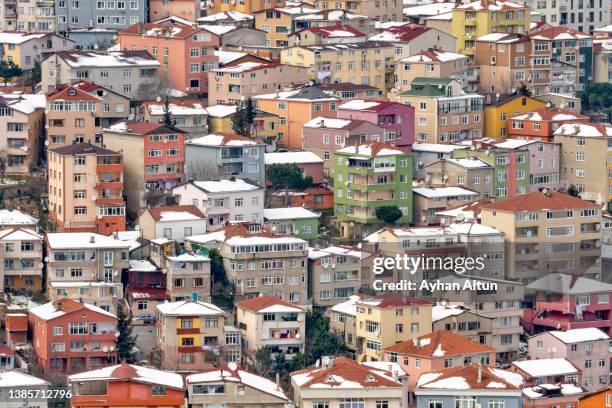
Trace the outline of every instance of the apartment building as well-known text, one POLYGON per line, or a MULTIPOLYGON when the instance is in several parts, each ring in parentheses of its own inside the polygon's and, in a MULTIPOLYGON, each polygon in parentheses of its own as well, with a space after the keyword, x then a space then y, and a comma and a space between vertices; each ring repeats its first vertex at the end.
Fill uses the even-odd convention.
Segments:
POLYGON ((229 408, 236 408, 240 406, 254 407, 263 406, 274 408, 284 408, 289 400, 277 383, 266 378, 245 370, 239 369, 237 364, 230 363, 220 368, 210 368, 203 372, 190 375, 186 377, 186 388, 189 405, 195 408, 203 408, 212 404, 223 404, 229 408))
POLYGON ((565 124, 576 123, 589 123, 589 118, 569 110, 557 108, 547 108, 539 109, 535 111, 511 117, 508 130, 510 138, 526 139, 547 142, 553 142, 554 138, 554 132, 561 126, 565 124))
POLYGON ((28 324, 34 339, 32 343, 37 362, 46 373, 53 374, 63 374, 76 373, 91 369, 113 365, 117 360, 116 340, 117 316, 92 304, 80 302, 72 299, 60 297, 51 302, 31 308, 28 312, 28 324))
POLYGON ((30 229, 34 231, 38 231, 38 224, 39 220, 24 212, 17 209, 0 209, 0 230, 16 228, 25 228, 30 229))
POLYGON ((73 233, 48 233, 45 238, 47 261, 46 287, 49 298, 55 300, 62 298, 81 299, 102 309, 114 313, 119 302, 123 302, 123 286, 121 282, 122 271, 129 268, 129 250, 130 244, 113 236, 106 236, 94 233, 87 233, 75 232, 73 233))
POLYGON ((100 115, 102 108, 102 99, 88 93, 76 86, 67 86, 48 94, 45 111, 46 121, 46 146, 50 149, 61 147, 75 143, 99 144, 101 139, 100 124, 100 115))
POLYGON ((307 86, 295 90, 279 92, 255 96, 253 99, 256 101, 258 109, 271 113, 278 116, 277 144, 297 149, 302 149, 302 145, 303 125, 318 116, 331 117, 336 117, 336 110, 339 99, 314 86, 307 86))
POLYGON ((487 345, 479 343, 449 331, 435 331, 414 339, 392 345, 383 349, 384 361, 396 363, 408 374, 408 386, 411 390, 416 386, 419 378, 423 373, 440 370, 445 368, 463 366, 478 362, 484 366, 496 367, 495 349, 487 345))
POLYGON ((199 138, 188 140, 185 144, 185 171, 190 179, 199 180, 208 180, 218 178, 224 178, 248 179, 263 186, 265 182, 265 171, 264 160, 266 144, 260 141, 230 133, 224 134, 209 134, 199 138))
POLYGON ((184 253, 176 256, 168 256, 165 263, 166 271, 167 292, 172 302, 186 300, 196 300, 202 302, 211 302, 211 281, 210 258, 204 256, 188 253, 184 253))
MULTIPOLYGON (((382 41, 391 42, 395 47, 395 61, 431 50, 445 50, 451 52, 456 51, 456 38, 447 32, 435 28, 427 27, 420 24, 391 22, 385 26, 384 23, 375 31, 380 31, 379 33, 369 37, 369 41, 382 41)), ((406 11, 413 10, 415 6, 403 9, 406 11)))
POLYGON ((320 402, 328 406, 350 406, 354 404, 366 406, 374 406, 378 403, 382 406, 401 406, 406 394, 405 386, 399 379, 400 369, 390 370, 387 364, 386 368, 374 367, 359 363, 347 357, 334 357, 325 360, 316 367, 290 373, 296 407, 302 408, 311 407, 320 402))
POLYGON ((326 9, 313 14, 312 13, 298 16, 294 20, 297 27, 324 27, 335 26, 341 24, 345 26, 349 26, 366 34, 372 32, 373 28, 372 22, 367 16, 351 12, 341 9, 326 9))
POLYGON ((298 30, 290 35, 291 45, 328 45, 337 44, 360 43, 366 41, 366 34, 350 26, 347 26, 340 24, 325 26, 311 26, 298 30))
POLYGON ((310 79, 319 82, 348 82, 374 86, 381 91, 381 95, 385 97, 388 90, 393 86, 395 47, 391 43, 379 41, 368 41, 364 42, 344 44, 324 45, 295 46, 282 49, 280 57, 281 63, 310 68, 310 79))
MULTIPOLYGON (((255 108, 254 127, 254 133, 251 137, 257 140, 263 141, 266 145, 266 151, 275 151, 278 137, 279 119, 278 115, 255 108)), ((208 116, 209 132, 216 134, 226 134, 233 133, 233 124, 232 119, 237 110, 237 105, 213 105, 206 108, 208 116)))
POLYGON ((599 28, 611 24, 611 8, 610 4, 604 1, 592 0, 594 1, 566 0, 562 1, 542 0, 538 1, 534 0, 528 0, 527 3, 539 16, 541 21, 553 25, 588 33, 592 33, 599 28))
POLYGON ((115 51, 106 53, 90 51, 80 52, 61 52, 55 53, 41 62, 42 79, 41 88, 44 92, 53 92, 60 85, 74 82, 80 80, 87 80, 129 97, 131 101, 143 101, 157 97, 158 77, 160 70, 160 63, 146 51, 139 50, 137 51, 115 51))
POLYGON ((209 101, 213 104, 238 103, 241 99, 273 91, 279 91, 299 83, 303 83, 308 72, 307 68, 268 62, 242 62, 244 63, 229 64, 217 69, 211 70, 208 75, 208 80, 211 85, 209 93, 209 101))
POLYGON ((395 72, 397 92, 401 93, 410 90, 411 85, 413 80, 417 78, 451 78, 459 80, 460 82, 465 81, 468 67, 468 57, 464 55, 446 51, 439 49, 430 47, 429 49, 420 51, 408 57, 399 60, 395 68, 395 72))
POLYGON ((597 328, 584 328, 582 329, 572 329, 565 331, 549 331, 531 336, 527 341, 530 359, 565 358, 582 370, 582 384, 588 391, 594 391, 609 385, 609 344, 610 340, 609 335, 597 328))
MULTIPOLYGON (((34 28, 17 28, 5 27, 2 29, 8 31, 0 31, 0 44, 2 47, 3 58, 7 60, 12 61, 20 67, 28 79, 32 74, 32 70, 37 63, 41 63, 46 57, 54 53, 72 51, 74 48, 74 42, 50 32, 41 32, 44 31, 55 31, 51 29, 49 30, 34 28)), ((53 16, 45 18, 43 11, 49 8, 42 4, 38 5, 40 14, 37 16, 32 13, 28 13, 24 12, 30 2, 19 2, 19 13, 15 13, 18 20, 31 18, 45 20, 54 22, 53 16)), ((15 9, 15 5, 6 4, 6 6, 15 9)))
POLYGON ((283 207, 279 208, 270 208, 264 209, 264 219, 265 225, 272 229, 275 233, 292 235, 307 240, 313 240, 317 238, 319 233, 319 219, 322 214, 315 213, 303 207, 283 207))
POLYGON ((612 304, 610 300, 612 293, 612 285, 598 280, 584 277, 572 277, 572 275, 561 273, 551 273, 539 279, 526 287, 535 293, 535 303, 533 309, 524 310, 523 325, 527 331, 538 333, 547 330, 566 330, 588 328, 598 328, 609 335, 612 333, 612 304))
MULTIPOLYGON (((242 27, 243 26, 252 27, 254 23, 254 16, 249 14, 244 13, 235 11, 227 11, 223 12, 220 12, 207 15, 196 19, 197 22, 203 25, 217 25, 238 26, 242 27)), ((172 15, 176 16, 178 14, 174 13, 172 15)))
POLYGON ((412 145, 413 158, 414 156, 413 164, 414 178, 420 180, 425 180, 425 166, 443 159, 452 158, 452 152, 456 150, 466 149, 470 146, 452 144, 426 143, 416 142, 412 145))
POLYGON ((145 209, 139 216, 137 221, 143 238, 150 240, 163 237, 163 238, 175 240, 179 243, 183 243, 185 238, 194 235, 203 234, 206 230, 206 216, 196 207, 192 204, 186 205, 173 205, 153 207, 145 209))
POLYGON ((561 382, 565 382, 581 384, 581 370, 575 366, 568 360, 564 358, 548 358, 544 359, 515 361, 511 363, 510 371, 520 374, 524 377, 526 385, 547 384, 553 384, 561 382))
POLYGON ((471 310, 462 305, 451 305, 439 304, 433 307, 432 314, 432 326, 434 331, 442 330, 452 332, 476 342, 492 346, 493 319, 483 315, 476 311, 471 310))
POLYGON ((372 231, 378 228, 382 223, 376 216, 376 208, 384 206, 398 206, 403 214, 396 222, 405 223, 412 221, 412 172, 411 155, 393 146, 379 142, 366 142, 359 145, 346 147, 334 152, 334 211, 340 226, 341 236, 348 237, 364 232, 372 231))
POLYGON ((182 130, 175 128, 167 128, 162 124, 131 121, 117 123, 108 128, 103 129, 103 144, 108 148, 121 153, 130 152, 130 160, 124 162, 124 183, 127 199, 127 211, 135 212, 145 207, 165 190, 173 187, 183 181, 185 166, 185 134, 182 130))
POLYGON ((42 288, 42 269, 40 266, 43 253, 43 237, 39 235, 33 230, 26 228, 12 228, 0 230, 0 256, 4 261, 0 265, 0 272, 1 276, 0 287, 4 291, 16 292, 33 291, 40 291, 42 288))
POLYGON ((581 407, 586 408, 596 408, 604 405, 612 405, 612 389, 609 387, 603 388, 597 391, 581 397, 579 401, 581 407))
POLYGON ((187 300, 164 303, 156 305, 157 327, 157 347, 164 351, 163 355, 162 368, 177 372, 196 372, 208 368, 212 362, 217 362, 221 359, 226 362, 239 361, 240 357, 240 334, 229 326, 225 326, 227 317, 223 310, 212 304, 199 301, 187 300), (226 333, 226 327, 231 331, 226 333))
POLYGON ((515 116, 537 110, 546 107, 546 102, 528 96, 524 96, 517 93, 511 94, 497 94, 493 95, 489 94, 485 95, 484 118, 484 129, 483 136, 498 139, 506 139, 508 132, 509 118, 515 116))
POLYGON ((147 20, 147 4, 141 0, 132 0, 128 2, 110 3, 95 2, 79 3, 70 6, 58 1, 55 6, 55 13, 57 17, 56 32, 61 36, 75 40, 77 48, 91 50, 100 48, 104 49, 110 47, 116 38, 117 32, 126 26, 139 23, 143 25, 147 20))
POLYGON ((457 52, 468 56, 470 61, 474 61, 475 53, 475 42, 476 38, 495 32, 526 34, 530 27, 530 10, 528 6, 510 1, 494 0, 479 0, 472 2, 457 6, 452 11, 452 33, 457 39, 457 52))
POLYGON ((448 158, 424 166, 425 177, 433 183, 450 186, 461 186, 477 192, 480 197, 489 197, 493 195, 493 185, 491 182, 494 173, 493 166, 477 158, 456 159, 448 158))
POLYGON ((213 231, 222 229, 227 222, 263 222, 263 213, 265 189, 248 179, 226 179, 215 181, 193 181, 173 187, 172 192, 179 205, 194 205, 206 216, 206 231, 213 231))
MULTIPOLYGON (((206 108, 199 100, 179 99, 171 99, 168 106, 175 125, 186 133, 186 139, 191 139, 203 136, 208 133, 208 113, 206 108)), ((164 105, 160 102, 154 101, 146 101, 141 107, 139 114, 143 121, 157 123, 162 121, 164 113, 163 108, 164 105)))
POLYGON ((535 75, 532 70, 532 49, 529 37, 523 34, 500 32, 495 32, 476 37, 475 42, 474 64, 478 67, 479 75, 478 88, 481 93, 512 93, 524 85, 532 88, 538 82, 540 77, 545 78, 549 73, 542 71, 535 75))
POLYGON ((337 117, 340 119, 351 119, 362 120, 376 124, 384 129, 384 132, 377 141, 373 137, 372 140, 390 144, 401 148, 405 150, 409 150, 415 139, 414 131, 415 115, 415 110, 412 106, 408 106, 395 102, 373 100, 369 101, 354 99, 342 104, 337 107, 337 117))
POLYGON ((118 231, 124 231, 126 227, 126 213, 125 209, 123 175, 123 159, 121 154, 108 149, 87 143, 76 143, 48 150, 49 213, 60 231, 67 232, 98 232, 105 235, 118 231))
POLYGON ((610 149, 612 137, 612 127, 601 124, 566 123, 560 126, 553 134, 554 142, 560 144, 563 152, 560 159, 560 184, 567 189, 573 186, 579 194, 581 198, 603 204, 612 200, 612 153, 610 149))
POLYGON ((257 224, 235 224, 226 226, 222 230, 198 236, 193 236, 186 239, 186 247, 193 251, 201 250, 218 249, 221 256, 229 278, 235 285, 235 294, 238 299, 248 299, 264 295, 274 296, 294 304, 303 305, 307 304, 308 295, 306 286, 308 262, 308 248, 307 241, 298 238, 272 234, 267 228, 262 228, 257 224))
POLYGON ((592 37, 581 32, 562 27, 543 27, 529 33, 532 51, 532 88, 536 95, 548 92, 574 95, 578 91, 583 90, 593 80, 593 44, 592 37), (542 69, 546 72, 541 73, 542 69))
POLYGON ((44 138, 44 115, 45 100, 44 95, 26 94, 0 94, 0 129, 5 130, 7 136, 0 140, 0 150, 6 152, 5 174, 18 175, 26 175, 37 166, 41 158, 41 144, 44 138))
POLYGON ((212 4, 208 5, 207 10, 208 14, 213 14, 221 12, 233 11, 248 14, 253 14, 258 11, 266 9, 270 7, 274 4, 275 7, 285 7, 285 0, 256 0, 248 2, 231 4, 220 1, 213 1, 212 4))
POLYGON ((322 11, 305 3, 301 3, 294 6, 288 6, 266 7, 254 13, 255 20, 254 22, 255 28, 266 33, 266 45, 272 47, 288 47, 290 44, 290 36, 297 31, 308 26, 309 18, 318 14, 322 11), (308 18, 308 20, 302 21, 297 21, 301 17, 308 18))
POLYGON ((68 384, 73 393, 71 400, 73 406, 87 406, 91 404, 106 408, 118 405, 131 405, 144 404, 152 408, 180 408, 184 403, 184 383, 181 374, 121 362, 120 364, 68 376, 68 384))
POLYGON ((606 82, 612 80, 612 42, 609 38, 604 40, 594 40, 593 47, 593 83, 599 83, 606 82))
POLYGON ((150 54, 159 63, 160 71, 160 78, 171 88, 190 94, 208 96, 208 71, 218 67, 218 58, 214 53, 215 48, 220 45, 219 37, 202 28, 173 19, 169 19, 162 22, 132 25, 119 31, 117 41, 124 52, 141 50, 150 54), (171 60, 173 69, 169 69, 171 60))
POLYGON ((465 93, 459 81, 451 78, 437 78, 415 77, 410 84, 410 90, 399 94, 399 102, 415 107, 415 140, 420 143, 450 143, 466 139, 474 139, 482 136, 484 116, 483 111, 484 95, 465 93))
POLYGON ((432 312, 432 305, 428 301, 404 297, 399 293, 389 293, 373 298, 364 298, 357 301, 356 327, 357 347, 356 352, 358 356, 358 361, 380 361, 383 357, 383 349, 399 342, 410 340, 431 332, 432 312))
POLYGON ((333 165, 332 156, 335 151, 350 145, 359 144, 366 141, 379 141, 383 139, 386 132, 382 126, 376 124, 366 120, 356 119, 339 119, 319 116, 304 124, 303 129, 303 148, 308 151, 314 153, 319 157, 324 160, 324 173, 326 177, 331 177, 333 173, 333 165))
POLYGON ((577 274, 595 276, 601 271, 598 243, 601 238, 600 226, 601 222, 601 213, 598 205, 566 194, 546 190, 542 192, 531 192, 481 206, 481 224, 492 226, 505 234, 506 244, 506 278, 519 280, 525 283, 529 283, 550 273, 567 271, 577 274))
POLYGON ((334 9, 339 10, 344 10, 366 16, 377 21, 401 21, 403 8, 402 4, 393 0, 386 3, 378 3, 372 0, 362 0, 356 1, 342 0, 337 3, 330 3, 326 1, 316 0, 312 3, 314 7, 324 10, 330 10, 334 9))
POLYGON ((361 298, 361 295, 351 295, 348 300, 336 304, 327 309, 326 316, 329 320, 329 327, 330 331, 340 338, 343 342, 349 353, 354 357, 357 349, 356 322, 356 316, 357 312, 356 305, 357 301, 361 298))
POLYGON ((310 295, 313 301, 313 306, 328 307, 350 301, 352 297, 358 294, 362 288, 368 284, 371 278, 371 267, 373 253, 355 248, 343 246, 329 246, 325 248, 309 249, 309 287, 310 295))
POLYGON ((263 296, 237 302, 235 306, 235 319, 241 333, 244 350, 249 361, 254 361, 254 353, 263 347, 267 348, 273 355, 283 354, 286 359, 291 359, 298 353, 304 353, 306 331, 305 326, 305 310, 293 304, 272 296, 263 296))
POLYGON ((439 225, 441 220, 437 212, 458 204, 462 202, 472 201, 479 198, 479 192, 456 186, 445 186, 424 185, 413 188, 414 195, 413 198, 413 219, 416 225, 439 225))
POLYGON ((497 361, 507 363, 518 358, 520 351, 520 340, 523 333, 521 322, 523 315, 524 286, 517 282, 504 280, 504 244, 502 236, 498 236, 499 239, 491 242, 482 237, 482 243, 480 244, 474 240, 475 249, 479 245, 483 246, 490 242, 489 246, 497 245, 497 252, 483 252, 479 253, 477 249, 468 251, 469 256, 474 257, 482 256, 486 259, 484 263, 491 263, 491 259, 496 259, 498 263, 491 268, 487 267, 482 271, 470 274, 482 276, 478 278, 471 276, 449 276, 441 280, 445 282, 454 282, 464 287, 467 280, 476 281, 486 285, 496 284, 497 290, 462 291, 458 293, 452 290, 444 291, 434 291, 433 296, 437 301, 450 306, 461 305, 491 320, 490 346, 495 349, 497 361), (492 272, 495 267, 497 273, 492 272))

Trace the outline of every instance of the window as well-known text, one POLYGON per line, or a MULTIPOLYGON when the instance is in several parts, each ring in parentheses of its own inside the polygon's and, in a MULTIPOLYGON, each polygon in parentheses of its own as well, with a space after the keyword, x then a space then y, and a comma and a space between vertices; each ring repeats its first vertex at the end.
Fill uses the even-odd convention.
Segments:
POLYGON ((455 408, 475 408, 477 400, 476 397, 465 397, 461 396, 463 397, 455 397, 455 408))
POLYGON ((443 408, 443 404, 442 400, 430 400, 427 408, 443 408))
POLYGON ((488 404, 488 408, 505 408, 505 402, 502 400, 489 400, 488 404))
POLYGON ((151 386, 151 395, 156 396, 162 396, 166 395, 166 387, 162 385, 155 384, 151 386))

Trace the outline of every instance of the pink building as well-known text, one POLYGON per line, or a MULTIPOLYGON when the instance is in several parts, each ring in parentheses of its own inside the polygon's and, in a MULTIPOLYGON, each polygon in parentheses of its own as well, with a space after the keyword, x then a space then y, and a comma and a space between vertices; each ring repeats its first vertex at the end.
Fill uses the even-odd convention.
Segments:
POLYGON ((408 106, 397 102, 381 101, 376 101, 352 100, 337 107, 337 117, 345 119, 355 119, 362 120, 377 124, 385 130, 384 138, 379 141, 410 150, 414 142, 415 116, 414 107, 408 106))
POLYGON ((606 333, 596 328, 586 328, 563 331, 553 331, 545 332, 532 336, 528 340, 529 357, 533 359, 565 358, 582 370, 582 386, 589 391, 594 391, 609 385, 610 361, 609 343, 610 339, 606 333))
POLYGON ((380 126, 368 121, 353 119, 340 119, 320 116, 313 119, 303 125, 303 149, 314 153, 324 160, 324 173, 327 177, 331 176, 333 169, 333 152, 347 146, 360 144, 366 141, 378 141, 384 136, 385 130, 380 126))
POLYGON ((538 333, 550 329, 565 330, 583 328, 599 328, 610 336, 612 328, 612 304, 611 300, 612 284, 591 279, 558 273, 554 273, 544 276, 526 287, 536 292, 536 301, 534 309, 528 309, 524 311, 522 323, 526 330, 538 333))
POLYGON ((146 50, 161 63, 162 86, 169 86, 174 89, 192 94, 199 94, 207 97, 208 87, 208 71, 218 67, 218 58, 214 53, 215 48, 219 46, 219 37, 202 28, 196 27, 171 20, 159 23, 135 24, 119 31, 118 36, 118 42, 122 50, 146 50))
POLYGON ((447 331, 435 331, 426 335, 388 347, 383 350, 383 360, 398 363, 409 376, 408 384, 409 390, 414 388, 420 375, 427 372, 435 371, 450 367, 468 365, 474 363, 480 363, 486 366, 495 367, 496 361, 496 351, 490 346, 472 341, 466 337, 447 331))

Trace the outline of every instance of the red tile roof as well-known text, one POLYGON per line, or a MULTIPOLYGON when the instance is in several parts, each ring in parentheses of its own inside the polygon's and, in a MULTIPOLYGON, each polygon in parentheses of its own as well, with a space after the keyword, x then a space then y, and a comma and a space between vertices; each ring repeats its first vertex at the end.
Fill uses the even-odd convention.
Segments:
POLYGON ((556 39, 557 36, 563 34, 568 34, 573 37, 577 39, 582 38, 591 38, 588 34, 575 30, 566 27, 552 26, 552 27, 541 29, 534 32, 533 31, 528 34, 530 38, 537 37, 543 37, 551 40, 556 39))
POLYGON ((592 208, 600 208, 596 204, 567 194, 556 192, 542 193, 544 192, 531 192, 488 204, 484 204, 480 207, 484 209, 512 212, 529 212, 549 210, 563 210, 592 208))
POLYGON ((271 306, 278 305, 299 309, 303 311, 302 308, 294 304, 285 301, 273 296, 263 296, 241 301, 236 303, 235 305, 254 312, 267 308, 271 306))
POLYGON ((422 25, 412 24, 406 24, 406 25, 391 27, 385 31, 395 35, 398 41, 407 42, 421 35, 430 29, 422 25))
POLYGON ((427 373, 421 374, 418 384, 417 389, 433 389, 437 390, 452 389, 466 389, 465 385, 461 379, 463 379, 472 390, 477 389, 486 390, 492 393, 499 391, 520 390, 524 380, 520 374, 490 367, 480 367, 476 364, 470 364, 472 365, 453 367, 427 373), (454 379, 452 381, 439 382, 444 379, 454 379), (440 382, 440 386, 433 384, 440 382), (448 383, 448 387, 443 385, 448 383), (454 388, 455 383, 458 388, 454 388), (427 386, 430 383, 431 387, 427 386))
POLYGON ((58 100, 77 101, 92 101, 97 102, 101 101, 101 98, 91 95, 84 90, 77 86, 73 85, 70 85, 51 93, 47 95, 47 100, 50 101, 58 100))
POLYGON ((387 352, 391 352, 413 356, 418 356, 428 358, 433 358, 437 357, 442 358, 449 356, 460 355, 466 355, 480 353, 488 353, 496 351, 492 347, 479 343, 473 341, 465 337, 446 331, 436 331, 419 337, 416 341, 410 340, 390 346, 384 349, 387 352), (439 355, 433 355, 438 350, 439 355))
POLYGON ((184 39, 204 29, 190 26, 172 21, 168 21, 161 23, 149 23, 145 24, 141 23, 137 23, 127 27, 119 31, 119 35, 142 35, 146 37, 159 37, 184 39))
MULTIPOLYGON (((568 110, 557 108, 541 108, 534 111, 526 113, 528 115, 531 113, 536 113, 541 116, 543 121, 552 121, 554 116, 561 114, 570 115, 575 117, 575 119, 564 119, 565 121, 570 120, 588 120, 589 118, 585 116, 579 114, 568 110)), ((535 121, 535 119, 520 119, 522 120, 535 121)), ((526 114, 520 114, 516 116, 522 116, 526 114)), ((512 120, 513 118, 509 118, 512 120)))
POLYGON ((293 379, 298 378, 305 381, 300 383, 299 388, 321 388, 321 386, 328 388, 341 388, 345 389, 356 388, 399 388, 403 387, 401 384, 392 380, 392 373, 384 371, 385 375, 381 375, 383 370, 362 365, 347 357, 334 357, 331 362, 331 367, 327 368, 321 367, 306 369, 290 373, 293 379), (357 386, 351 386, 345 382, 350 382, 360 384, 357 386))
POLYGON ((187 212, 192 214, 203 219, 207 218, 198 208, 193 205, 173 205, 171 206, 164 206, 156 207, 148 209, 150 213, 155 221, 160 221, 162 212, 187 212))

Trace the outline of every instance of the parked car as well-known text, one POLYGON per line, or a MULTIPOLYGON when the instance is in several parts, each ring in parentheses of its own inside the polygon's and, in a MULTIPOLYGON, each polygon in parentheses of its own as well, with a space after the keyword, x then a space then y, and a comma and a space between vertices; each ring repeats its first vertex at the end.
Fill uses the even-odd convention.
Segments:
POLYGON ((155 318, 153 315, 147 314, 142 314, 144 315, 140 315, 136 316, 132 319, 134 323, 142 322, 142 324, 151 324, 155 323, 155 318))

